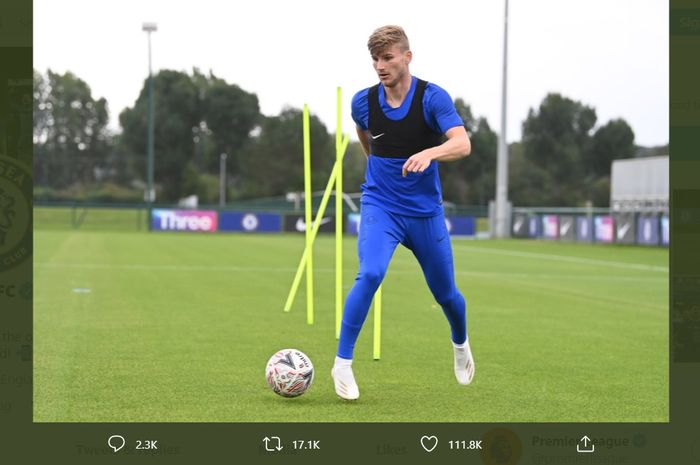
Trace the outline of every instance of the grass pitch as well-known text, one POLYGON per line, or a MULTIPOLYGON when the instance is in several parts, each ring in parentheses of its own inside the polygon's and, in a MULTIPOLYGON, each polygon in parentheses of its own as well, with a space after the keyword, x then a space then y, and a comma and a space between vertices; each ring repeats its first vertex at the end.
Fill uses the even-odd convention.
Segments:
MULTIPOLYGON (((415 258, 406 249, 398 248, 384 284, 382 360, 372 361, 372 316, 371 312, 357 345, 354 367, 362 397, 356 402, 344 402, 335 396, 330 371, 337 344, 334 334, 334 249, 332 237, 320 236, 315 245, 315 325, 307 325, 303 281, 291 313, 281 311, 305 243, 301 235, 202 234, 50 230, 35 231, 34 362, 34 420, 40 422, 532 422, 668 422, 668 251, 664 249, 556 243, 535 241, 453 241, 458 286, 467 298, 468 327, 477 370, 472 386, 459 386, 453 376, 449 325, 431 297, 415 258), (309 354, 317 370, 313 387, 299 399, 277 397, 264 383, 265 362, 278 348, 296 347, 309 354)), ((355 239, 345 238, 344 286, 347 294, 357 269, 355 239)))

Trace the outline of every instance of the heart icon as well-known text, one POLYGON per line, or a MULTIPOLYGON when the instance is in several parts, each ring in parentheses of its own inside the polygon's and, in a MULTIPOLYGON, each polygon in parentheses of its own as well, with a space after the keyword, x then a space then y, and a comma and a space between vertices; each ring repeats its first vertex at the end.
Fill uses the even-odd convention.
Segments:
POLYGON ((420 441, 422 446, 426 451, 430 453, 431 452, 437 447, 438 443, 438 438, 435 436, 422 436, 420 441))

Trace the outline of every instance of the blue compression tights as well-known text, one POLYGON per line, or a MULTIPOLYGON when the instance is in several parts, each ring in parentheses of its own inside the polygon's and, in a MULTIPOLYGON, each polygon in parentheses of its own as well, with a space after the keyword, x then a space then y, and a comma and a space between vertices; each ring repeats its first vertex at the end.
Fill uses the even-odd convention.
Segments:
POLYGON ((431 218, 410 217, 392 214, 372 205, 363 204, 358 241, 359 269, 355 282, 346 299, 341 327, 340 338, 337 356, 344 359, 352 359, 355 344, 367 315, 375 292, 384 278, 392 256, 399 242, 411 250, 419 262, 430 290, 436 300, 441 306, 451 328, 452 341, 458 344, 464 343, 466 339, 466 304, 464 298, 455 285, 453 260, 450 240, 443 213, 431 218))

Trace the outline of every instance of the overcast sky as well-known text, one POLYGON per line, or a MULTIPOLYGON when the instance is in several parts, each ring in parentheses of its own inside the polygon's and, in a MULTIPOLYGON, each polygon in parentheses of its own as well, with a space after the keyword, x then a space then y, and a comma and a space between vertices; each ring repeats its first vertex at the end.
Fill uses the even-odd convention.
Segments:
MULTIPOLYGON (((367 36, 378 26, 397 23, 406 29, 414 56, 410 72, 445 88, 453 98, 461 97, 470 105, 475 116, 485 116, 494 130, 500 130, 504 0, 431 0, 427 2, 407 2, 356 0, 351 2, 259 0, 253 1, 196 0, 138 0, 106 1, 84 0, 34 0, 34 67, 40 71, 72 71, 91 86, 94 98, 105 97, 110 105, 110 126, 118 131, 118 113, 135 102, 148 70, 146 34, 140 28, 146 20, 159 24, 152 43, 154 71, 165 68, 190 72, 194 66, 257 94, 263 114, 276 116, 285 105, 300 108, 306 102, 333 133, 336 125, 336 86, 343 87, 344 131, 354 135, 354 125, 348 113, 352 94, 377 82, 366 47, 367 36)), ((639 145, 660 145, 668 142, 668 60, 668 3, 657 0, 510 0, 507 140, 520 140, 522 123, 530 108, 537 107, 548 92, 557 92, 596 108, 599 125, 621 116, 632 126, 639 145)))

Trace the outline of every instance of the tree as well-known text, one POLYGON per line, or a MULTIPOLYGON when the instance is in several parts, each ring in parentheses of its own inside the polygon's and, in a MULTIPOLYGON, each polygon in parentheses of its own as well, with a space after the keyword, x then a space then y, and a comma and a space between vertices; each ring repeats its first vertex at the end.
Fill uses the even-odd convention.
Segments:
MULTIPOLYGON (((304 187, 302 116, 301 110, 290 108, 282 110, 279 116, 264 118, 259 135, 243 150, 240 160, 241 179, 240 196, 246 198, 282 195, 291 191, 301 191, 304 187)), ((322 190, 326 184, 335 160, 335 151, 334 142, 321 121, 316 116, 310 115, 310 123, 312 190, 322 190)))
POLYGON ((49 157, 47 146, 52 123, 51 114, 52 104, 48 101, 50 96, 50 88, 48 84, 48 79, 37 70, 33 70, 33 150, 34 154, 33 159, 34 184, 38 185, 42 184, 48 187, 50 182, 49 176, 50 170, 49 164, 52 160, 49 157))
MULTIPOLYGON (((238 173, 237 154, 249 140, 249 133, 257 124, 260 118, 257 96, 246 92, 235 85, 231 85, 213 75, 205 76, 195 69, 191 75, 179 71, 163 70, 153 77, 155 112, 155 164, 154 176, 156 184, 162 190, 157 200, 173 202, 186 195, 197 194, 202 196, 204 202, 211 202, 211 176, 199 176, 206 174, 217 174, 219 170, 219 155, 226 152, 229 156, 227 164, 229 172, 238 173)), ((123 129, 121 148, 125 151, 137 154, 140 161, 134 168, 139 177, 145 178, 146 162, 148 81, 144 81, 144 86, 133 108, 125 109, 119 117, 123 129)))
POLYGON ((345 192, 352 193, 357 193, 361 191, 361 186, 365 180, 365 173, 367 162, 367 156, 364 151, 360 142, 350 142, 343 161, 343 188, 345 192))
POLYGON ((619 159, 632 158, 635 154, 636 149, 634 142, 635 136, 633 131, 624 119, 616 119, 611 121, 596 130, 592 140, 591 149, 586 158, 586 163, 589 174, 594 177, 609 176, 611 168, 612 160, 619 159))
POLYGON ((261 117, 257 95, 245 91, 235 84, 230 84, 210 73, 209 78, 196 79, 198 73, 195 69, 195 81, 200 83, 200 88, 203 92, 202 118, 211 134, 212 151, 215 157, 207 157, 204 169, 209 172, 219 172, 219 154, 224 153, 228 154, 227 163, 228 171, 236 175, 239 167, 238 162, 239 152, 248 141, 250 132, 259 124, 261 117))
POLYGON ((524 154, 524 147, 522 142, 516 142, 509 145, 508 151, 509 157, 509 193, 508 197, 514 206, 535 206, 550 205, 549 192, 543 188, 543 183, 553 183, 550 178, 551 174, 545 169, 529 161, 524 154))
MULTIPOLYGON (((163 188, 158 197, 158 201, 175 201, 188 192, 184 183, 184 169, 194 153, 194 143, 193 134, 194 128, 199 126, 201 113, 198 89, 187 74, 170 70, 163 70, 153 76, 154 108, 154 182, 163 188)), ((127 149, 138 155, 141 162, 137 167, 137 171, 143 174, 143 180, 146 176, 147 135, 148 115, 148 81, 146 80, 133 108, 124 109, 119 117, 123 129, 122 142, 127 149)))
POLYGON ((597 119, 595 109, 555 93, 546 96, 536 112, 531 108, 523 125, 523 159, 516 162, 518 167, 517 175, 523 177, 516 182, 513 191, 513 201, 517 204, 532 204, 533 200, 541 201, 543 206, 573 206, 582 204, 585 199, 585 189, 584 154, 590 150, 591 134, 597 119), (536 191, 531 188, 536 187, 538 194, 530 197, 536 191))
POLYGON ((658 156, 669 156, 669 145, 667 142, 666 144, 658 146, 647 147, 643 146, 635 146, 635 157, 639 158, 643 157, 658 156))
POLYGON ((87 83, 70 72, 60 74, 49 71, 44 75, 34 70, 34 126, 33 130, 35 183, 61 189, 75 183, 87 184, 95 180, 97 170, 105 164, 107 156, 111 149, 111 136, 107 130, 108 118, 107 101, 103 98, 95 100, 87 83))
POLYGON ((472 147, 471 155, 463 159, 451 162, 440 164, 440 172, 444 199, 463 205, 487 205, 489 200, 493 197, 495 186, 495 174, 497 143, 497 135, 491 129, 486 119, 482 117, 477 119, 473 117, 470 106, 459 97, 455 102, 455 107, 462 120, 469 135, 472 147))
POLYGON ((477 128, 472 137, 472 154, 475 155, 473 159, 475 171, 478 171, 478 177, 474 182, 473 197, 469 203, 473 205, 488 205, 489 200, 493 199, 495 195, 498 136, 490 127, 486 118, 480 117, 477 123, 477 128))

